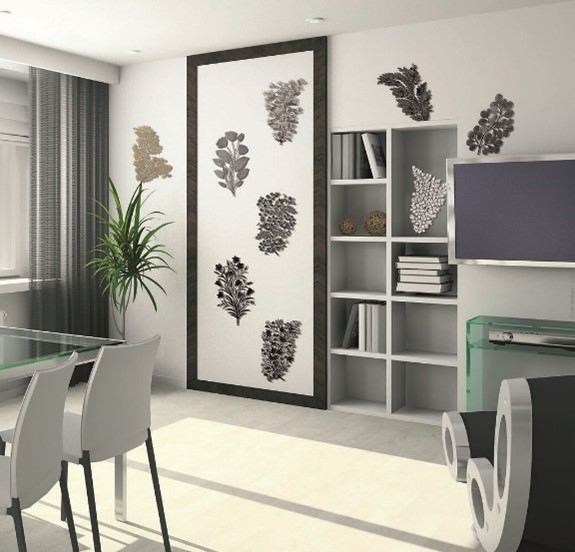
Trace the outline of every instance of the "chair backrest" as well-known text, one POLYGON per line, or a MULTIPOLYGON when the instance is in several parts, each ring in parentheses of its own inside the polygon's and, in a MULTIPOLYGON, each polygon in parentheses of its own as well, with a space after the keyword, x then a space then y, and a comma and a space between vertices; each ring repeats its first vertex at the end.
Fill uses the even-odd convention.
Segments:
POLYGON ((10 481, 11 498, 19 498, 21 507, 25 508, 33 504, 48 492, 60 478, 61 464, 63 457, 63 417, 67 390, 78 355, 74 353, 53 369, 37 371, 32 378, 23 400, 16 424, 11 458, 10 481))
POLYGON ((89 451, 92 460, 97 461, 120 455, 144 443, 147 437, 147 431, 151 424, 150 397, 153 368, 160 341, 160 336, 156 336, 141 343, 102 347, 89 380, 83 407, 81 435, 81 446, 83 451, 89 451))

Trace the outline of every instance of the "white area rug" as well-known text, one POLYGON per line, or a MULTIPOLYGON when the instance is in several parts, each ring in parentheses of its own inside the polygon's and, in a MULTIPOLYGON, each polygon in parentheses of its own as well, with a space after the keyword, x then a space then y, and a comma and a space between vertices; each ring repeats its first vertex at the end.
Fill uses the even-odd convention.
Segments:
MULTIPOLYGON (((458 552, 481 549, 470 533, 471 522, 465 485, 453 483, 444 466, 198 419, 188 418, 153 432, 168 523, 174 551, 234 552, 355 551, 413 552, 427 550, 458 552)), ((113 513, 113 463, 105 462, 93 466, 104 551, 163 551, 145 447, 129 454, 128 484, 128 524, 115 522, 113 513)), ((84 551, 93 549, 81 467, 69 466, 72 504, 84 551)), ((53 490, 40 504, 29 510, 30 514, 58 525, 59 491, 53 490)), ((2 530, 2 550, 11 537, 2 530)), ((65 527, 63 523, 58 532, 65 546, 65 527)))

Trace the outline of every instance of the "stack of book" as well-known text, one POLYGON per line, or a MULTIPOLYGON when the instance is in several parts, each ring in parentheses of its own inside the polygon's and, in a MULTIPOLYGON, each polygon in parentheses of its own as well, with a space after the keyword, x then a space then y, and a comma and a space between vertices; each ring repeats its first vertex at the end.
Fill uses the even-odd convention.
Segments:
POLYGON ((447 256, 437 255, 407 255, 405 256, 399 256, 396 265, 399 275, 396 291, 401 292, 410 292, 436 294, 441 294, 451 291, 453 283, 447 256))
POLYGON ((362 302, 352 305, 346 328, 342 345, 342 348, 356 348, 360 351, 371 352, 385 352, 386 326, 386 306, 384 303, 368 302, 362 302))
POLYGON ((331 179, 352 179, 385 178, 385 144, 382 144, 378 135, 370 133, 333 133, 332 138, 332 164, 331 179))

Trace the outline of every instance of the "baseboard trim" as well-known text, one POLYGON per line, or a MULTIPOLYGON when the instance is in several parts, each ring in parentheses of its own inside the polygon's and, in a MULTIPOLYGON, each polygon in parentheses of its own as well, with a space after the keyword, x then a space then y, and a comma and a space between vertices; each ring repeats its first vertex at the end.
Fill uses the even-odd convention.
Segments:
POLYGON ((16 397, 23 397, 27 389, 29 382, 31 378, 22 378, 17 380, 6 382, 0 384, 0 401, 4 401, 16 397))
POLYGON ((186 389, 185 381, 181 381, 178 379, 171 377, 162 375, 158 375, 154 374, 152 379, 154 384, 158 384, 162 386, 167 386, 174 387, 180 389, 186 389))

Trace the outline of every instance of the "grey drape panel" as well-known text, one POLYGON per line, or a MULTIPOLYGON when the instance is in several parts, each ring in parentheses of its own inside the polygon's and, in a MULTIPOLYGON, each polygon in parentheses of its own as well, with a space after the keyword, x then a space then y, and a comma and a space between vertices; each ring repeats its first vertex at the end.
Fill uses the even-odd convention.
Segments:
POLYGON ((104 229, 93 215, 98 209, 95 199, 107 205, 108 151, 108 85, 32 67, 29 80, 30 102, 31 199, 30 204, 30 271, 31 285, 30 302, 31 328, 98 336, 108 336, 108 300, 104 297, 91 268, 85 268, 104 229))

